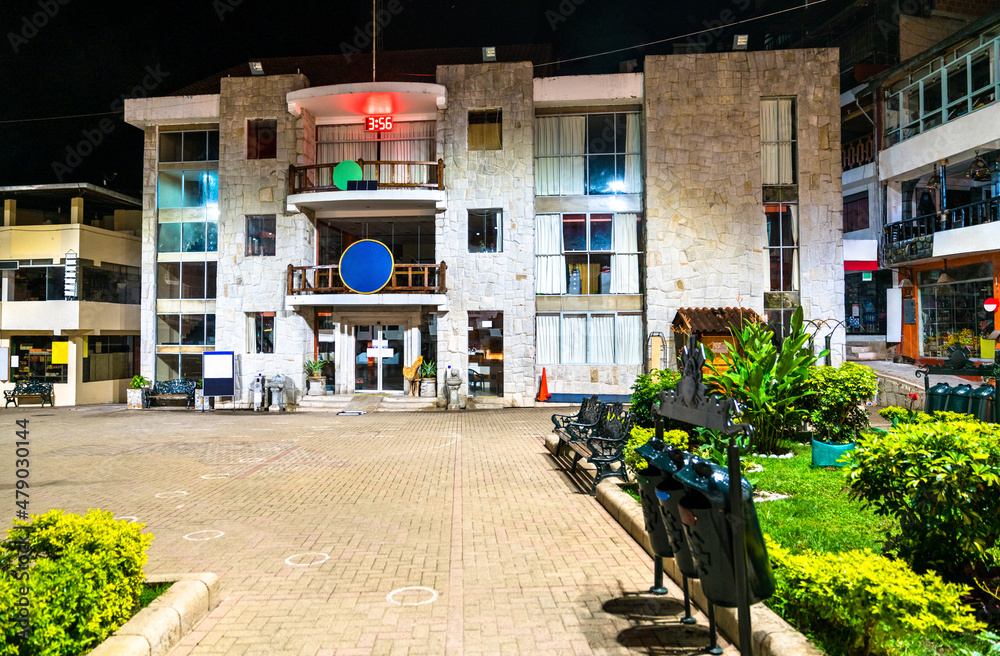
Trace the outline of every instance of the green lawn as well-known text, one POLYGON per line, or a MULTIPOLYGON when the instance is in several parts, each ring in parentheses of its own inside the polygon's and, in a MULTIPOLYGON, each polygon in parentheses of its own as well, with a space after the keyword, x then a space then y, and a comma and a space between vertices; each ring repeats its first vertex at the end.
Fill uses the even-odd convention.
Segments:
POLYGON ((835 552, 865 548, 879 553, 885 537, 895 527, 892 518, 879 517, 851 498, 845 486, 844 469, 810 468, 811 453, 809 445, 795 445, 795 457, 787 459, 749 457, 748 461, 761 464, 765 470, 746 475, 756 490, 788 494, 791 498, 754 503, 763 532, 783 546, 794 552, 809 549, 825 552, 835 552))

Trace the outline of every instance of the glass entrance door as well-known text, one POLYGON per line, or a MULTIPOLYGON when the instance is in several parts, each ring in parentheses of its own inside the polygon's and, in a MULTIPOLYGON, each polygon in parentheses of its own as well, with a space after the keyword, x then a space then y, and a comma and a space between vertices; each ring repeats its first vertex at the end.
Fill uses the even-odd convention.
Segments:
POLYGON ((355 392, 388 392, 403 391, 403 327, 399 325, 360 325, 355 327, 355 392))

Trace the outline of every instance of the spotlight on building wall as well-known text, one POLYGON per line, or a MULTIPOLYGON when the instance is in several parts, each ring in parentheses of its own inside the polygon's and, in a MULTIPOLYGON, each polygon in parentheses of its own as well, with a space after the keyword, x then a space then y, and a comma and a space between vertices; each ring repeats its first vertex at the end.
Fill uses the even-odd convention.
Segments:
POLYGON ((263 75, 264 73, 263 67, 261 61, 250 61, 249 65, 252 75, 263 75))
POLYGON ((496 48, 492 46, 488 47, 483 47, 482 50, 483 62, 496 62, 496 48))
POLYGON ((732 50, 734 51, 743 51, 747 50, 749 36, 745 34, 739 34, 735 35, 734 34, 732 50))

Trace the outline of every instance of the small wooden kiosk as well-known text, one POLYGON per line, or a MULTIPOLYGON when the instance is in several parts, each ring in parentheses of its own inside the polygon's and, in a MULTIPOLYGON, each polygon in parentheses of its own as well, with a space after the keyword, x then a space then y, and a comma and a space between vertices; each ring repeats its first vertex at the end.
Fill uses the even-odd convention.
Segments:
POLYGON ((749 308, 679 308, 672 324, 675 348, 679 360, 687 335, 695 335, 700 342, 716 356, 712 362, 717 366, 722 363, 719 355, 726 352, 734 341, 732 326, 740 327, 746 322, 763 323, 762 317, 749 308))

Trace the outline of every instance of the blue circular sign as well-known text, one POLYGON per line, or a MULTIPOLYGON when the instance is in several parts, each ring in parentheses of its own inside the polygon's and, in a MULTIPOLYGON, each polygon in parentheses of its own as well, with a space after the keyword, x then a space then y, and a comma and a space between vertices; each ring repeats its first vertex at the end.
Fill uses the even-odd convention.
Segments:
POLYGON ((379 291, 388 284, 393 274, 394 262, 391 251, 382 243, 374 240, 365 239, 353 243, 346 249, 341 257, 339 268, 341 278, 346 286, 352 291, 363 294, 371 294, 379 291))

